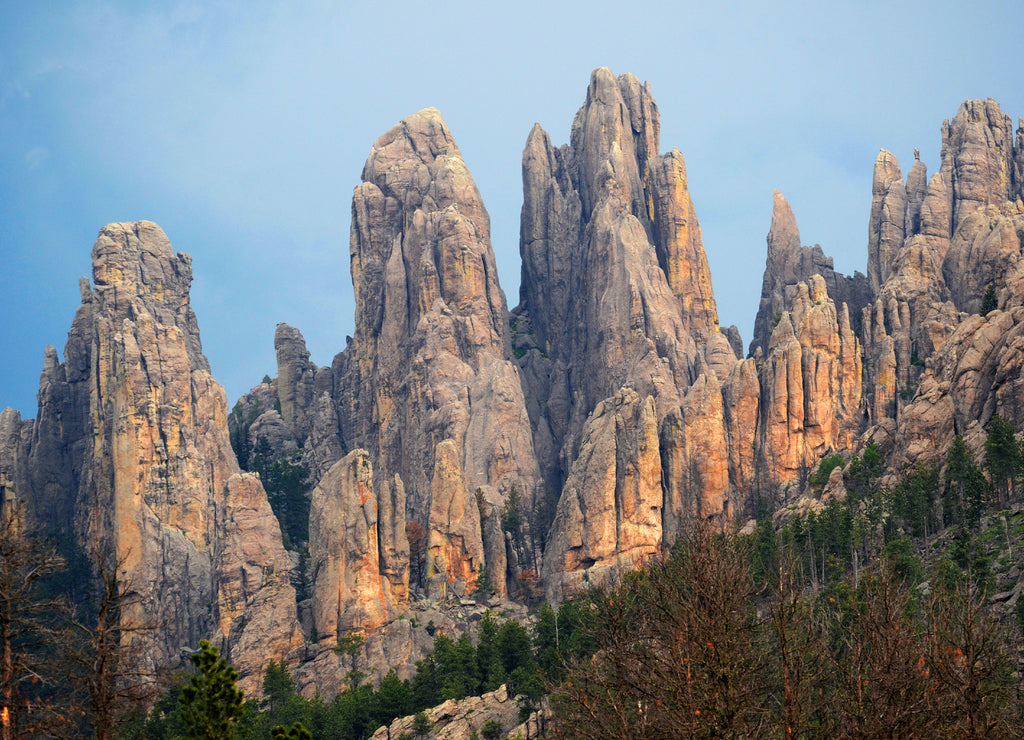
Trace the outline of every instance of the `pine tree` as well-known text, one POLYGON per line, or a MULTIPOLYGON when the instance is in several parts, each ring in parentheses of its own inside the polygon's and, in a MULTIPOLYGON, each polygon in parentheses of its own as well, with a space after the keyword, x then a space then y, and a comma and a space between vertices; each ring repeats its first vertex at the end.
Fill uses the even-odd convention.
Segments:
POLYGON ((271 736, 272 740, 313 740, 312 734, 299 722, 295 722, 291 727, 286 729, 284 726, 277 726, 271 729, 271 736))
POLYGON ((990 283, 987 287, 983 297, 981 307, 979 312, 981 316, 985 316, 992 311, 998 309, 998 303, 994 285, 990 283))
POLYGON ((179 700, 179 712, 189 732, 189 736, 197 740, 230 740, 240 735, 244 696, 243 692, 236 687, 238 672, 234 667, 228 664, 225 658, 219 656, 219 651, 206 640, 201 640, 199 650, 190 657, 197 672, 191 676, 189 684, 183 688, 179 700))
POLYGON ((944 503, 946 524, 964 523, 972 528, 977 526, 984 508, 988 485, 972 454, 968 449, 962 437, 957 435, 947 455, 946 488, 944 503))
POLYGON ((494 590, 489 574, 483 563, 478 566, 476 584, 473 592, 476 599, 480 602, 486 601, 492 594, 494 590))
POLYGON ((481 621, 477 648, 477 661, 479 674, 482 679, 481 690, 486 692, 496 690, 506 679, 506 675, 497 643, 499 630, 496 621, 491 613, 487 612, 481 621))
POLYGON ((412 691, 408 680, 400 680, 394 670, 390 670, 382 680, 379 689, 375 695, 373 717, 375 721, 382 725, 389 724, 394 718, 407 716, 413 712, 414 702, 412 691))
POLYGON ((523 527, 523 499, 516 487, 512 485, 501 513, 501 519, 502 529, 510 534, 514 545, 520 548, 524 548, 525 542, 523 527))
POLYGON ((421 711, 414 716, 413 731, 418 738, 426 735, 431 731, 432 727, 429 719, 425 713, 421 711))
POLYGON ((264 709, 273 715, 281 710, 289 699, 296 695, 296 683, 284 661, 271 660, 266 669, 263 682, 263 692, 264 696, 263 705, 264 709))
POLYGON ((1000 503, 1005 504, 1013 492, 1014 481, 1020 474, 1022 466, 1022 456, 1021 449, 1015 437, 1013 427, 998 414, 994 414, 990 421, 988 433, 985 444, 985 466, 988 470, 994 487, 999 495, 1000 503))

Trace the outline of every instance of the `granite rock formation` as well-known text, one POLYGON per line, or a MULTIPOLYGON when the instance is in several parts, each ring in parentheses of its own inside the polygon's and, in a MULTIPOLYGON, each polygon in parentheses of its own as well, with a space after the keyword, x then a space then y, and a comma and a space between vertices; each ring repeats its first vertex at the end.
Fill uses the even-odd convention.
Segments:
POLYGON ((802 483, 820 458, 839 449, 849 449, 859 434, 861 421, 860 413, 862 364, 860 343, 852 330, 846 304, 838 308, 828 295, 824 278, 816 273, 806 282, 791 287, 787 311, 783 312, 772 333, 768 353, 760 369, 763 394, 757 446, 763 458, 759 462, 761 483, 775 486, 802 483))
MULTIPOLYGON (((920 422, 920 409, 907 410, 908 402, 919 388, 930 398, 935 395, 934 382, 946 382, 925 369, 929 361, 957 331, 965 316, 979 312, 986 290, 991 286, 998 298, 998 305, 1008 307, 1018 301, 1023 206, 1015 200, 1017 186, 1010 153, 1014 149, 1009 117, 1003 115, 994 100, 965 102, 952 120, 942 123, 942 166, 921 191, 926 174, 922 163, 916 161, 906 184, 905 234, 902 241, 873 220, 868 239, 874 244, 888 244, 889 265, 873 306, 864 310, 865 377, 870 419, 879 424, 887 418, 899 421, 905 409, 911 414, 904 420, 911 425, 899 450, 913 449, 908 439, 918 434, 914 426, 920 422)), ((885 168, 876 167, 876 192, 882 179, 892 192, 900 190, 896 179, 878 172, 899 173, 894 157, 885 168)))
POLYGON ((795 217, 789 204, 777 189, 773 194, 773 208, 770 229, 767 238, 768 250, 759 308, 755 319, 754 332, 750 347, 750 356, 759 349, 766 354, 774 327, 784 311, 788 310, 787 288, 808 280, 815 274, 822 276, 829 296, 839 305, 846 303, 851 315, 855 315, 871 300, 871 290, 868 279, 858 271, 850 278, 834 271, 832 258, 826 256, 819 244, 812 247, 802 246, 795 217))
MULTIPOLYGON (((987 290, 993 289, 998 307, 1012 313, 1022 302, 1021 268, 1024 203, 1019 202, 1020 176, 1015 168, 1021 141, 1013 142, 1010 121, 993 100, 964 102, 956 116, 942 125, 942 161, 939 171, 930 178, 918 155, 904 183, 896 156, 883 149, 875 162, 868 236, 868 278, 855 299, 847 300, 851 326, 859 337, 862 384, 858 400, 855 387, 844 381, 842 409, 844 436, 830 445, 812 445, 801 458, 793 444, 813 429, 801 416, 827 410, 829 405, 792 403, 784 414, 781 399, 795 399, 797 363, 782 350, 786 346, 796 347, 796 328, 783 322, 799 282, 825 261, 801 247, 788 206, 776 195, 762 299, 751 350, 763 350, 760 449, 766 452, 758 474, 762 484, 766 475, 794 478, 794 465, 807 466, 828 449, 857 449, 851 435, 859 428, 864 438, 887 438, 893 466, 926 461, 944 453, 954 435, 988 419, 995 411, 1017 419, 1016 405, 1007 389, 993 396, 988 383, 1004 389, 1016 388, 1015 323, 1005 316, 979 321, 977 315, 987 290), (780 442, 788 434, 789 444, 765 444, 771 428, 780 442), (764 342, 770 318, 780 336, 764 342), (1005 335, 995 337, 994 321, 1005 335)), ((839 307, 843 301, 823 270, 828 297, 839 307)))
POLYGON ((354 194, 350 251, 357 308, 356 336, 334 363, 336 397, 346 446, 367 448, 375 468, 405 488, 404 521, 415 522, 427 535, 427 567, 417 584, 435 598, 472 589, 479 569, 505 556, 503 541, 484 552, 479 508, 485 504, 500 508, 514 488, 530 510, 538 494, 539 478, 517 367, 507 358, 510 353, 506 303, 499 285, 489 237, 489 219, 472 178, 449 130, 437 110, 427 109, 402 121, 375 143, 354 194))
POLYGON ((720 333, 709 269, 680 151, 659 155, 659 116, 649 87, 630 75, 615 76, 605 68, 593 71, 585 102, 573 121, 569 144, 556 149, 539 125, 530 132, 523 155, 524 199, 520 247, 523 263, 519 305, 513 313, 514 343, 520 362, 538 458, 549 491, 560 491, 546 546, 544 572, 550 595, 556 595, 587 578, 648 555, 673 536, 684 510, 712 517, 727 515, 731 498, 720 386, 737 362, 730 339, 720 333))
MULTIPOLYGON (((523 723, 520 719, 520 697, 510 696, 507 686, 503 684, 495 691, 457 701, 449 700, 425 713, 431 729, 427 734, 419 736, 427 740, 468 740, 483 735, 487 723, 497 723, 501 728, 501 736, 532 740, 545 737, 546 710, 534 712, 523 723)), ((369 740, 388 740, 405 736, 412 737, 415 731, 415 715, 393 720, 390 725, 379 728, 369 740)))
POLYGON ((747 359, 735 328, 721 329, 684 159, 678 150, 659 153, 659 113, 647 84, 598 68, 562 147, 535 125, 524 146, 520 305, 509 313, 497 279, 487 212, 452 134, 433 108, 408 117, 375 142, 353 195, 350 258, 357 310, 355 334, 327 368, 312 363, 300 331, 282 323, 276 330, 277 377, 256 385, 231 414, 233 442, 244 458, 265 440, 273 456, 300 461, 310 474, 309 597, 299 609, 309 641, 301 643, 289 555, 259 479, 240 470, 228 445, 227 405, 204 357, 189 300, 190 264, 152 223, 111 224, 101 234, 63 356, 45 350, 37 420, 0 412, 0 482, 41 525, 73 529, 85 543, 108 547, 145 598, 140 608, 167 626, 143 647, 148 664, 174 662, 203 636, 217 639, 252 688, 269 658, 289 658, 303 691, 337 692, 357 669, 374 681, 392 665, 406 678, 431 644, 421 620, 453 632, 469 629, 480 575, 491 588, 476 599, 498 605, 540 590, 555 601, 661 553, 694 516, 727 526, 751 511, 758 496, 806 512, 845 492, 837 470, 820 498, 809 495, 805 479, 825 454, 855 452, 869 439, 881 440, 891 470, 941 457, 956 433, 978 439, 992 413, 1024 427, 1024 121, 1013 141, 1010 121, 993 101, 968 101, 943 128, 942 163, 932 176, 916 155, 905 181, 896 155, 882 149, 874 166, 865 275, 842 276, 820 247, 803 247, 791 207, 775 191, 760 305, 747 359), (353 656, 332 649, 351 632, 366 638, 353 656))
POLYGON ((967 435, 983 426, 997 412, 1017 428, 1024 426, 1024 329, 1024 308, 1017 306, 1007 310, 995 310, 982 317, 976 314, 966 317, 930 360, 913 398, 902 411, 897 439, 897 458, 912 463, 929 460, 945 452, 956 434, 967 435))
POLYGON ((872 291, 876 293, 891 274, 897 252, 902 248, 906 235, 906 225, 908 206, 907 191, 897 159, 891 152, 882 149, 875 162, 872 186, 872 203, 869 228, 868 259, 868 277, 872 291))
POLYGON ((38 419, 20 425, 6 413, 4 429, 21 428, 13 459, 7 444, 2 466, 17 470, 18 491, 39 525, 72 527, 86 548, 116 560, 121 578, 143 597, 122 618, 160 624, 160 630, 136 634, 140 664, 151 669, 179 664, 183 652, 205 638, 216 640, 242 673, 242 685, 254 690, 268 660, 284 658, 301 639, 295 612, 295 594, 289 580, 291 561, 281 545, 280 529, 257 478, 240 472, 228 439, 226 398, 202 353, 196 317, 189 303, 190 257, 173 251, 163 231, 151 222, 106 225, 93 248, 93 287, 82 282, 82 302, 71 328, 63 362, 47 347, 40 387, 38 419))
POLYGON ((383 577, 380 562, 380 507, 373 491, 373 475, 368 452, 356 449, 334 465, 313 490, 310 517, 310 564, 315 634, 331 648, 347 633, 372 631, 383 625, 393 615, 395 600, 405 594, 392 592, 389 580, 383 577))
POLYGON ((967 215, 989 206, 1015 200, 1021 184, 1015 181, 1013 131, 1010 117, 1003 114, 997 102, 990 98, 984 101, 972 100, 963 103, 952 121, 944 121, 942 129, 942 160, 941 173, 950 190, 951 216, 950 232, 955 233, 967 215))
POLYGON ((657 417, 652 397, 641 398, 633 389, 625 388, 613 398, 600 403, 586 425, 580 453, 563 490, 548 540, 542 576, 547 586, 549 599, 557 601, 589 584, 599 584, 623 570, 640 565, 645 559, 659 551, 663 537, 662 520, 663 493, 657 417))
POLYGON ((533 422, 545 444, 538 444, 549 488, 559 489, 575 456, 584 422, 600 401, 649 375, 644 368, 649 365, 673 387, 684 388, 694 381, 698 345, 718 329, 711 279, 680 153, 658 154, 659 116, 649 88, 630 74, 615 78, 608 69, 594 71, 585 102, 574 120, 569 145, 555 149, 539 125, 530 132, 523 158, 524 201, 520 250, 523 258, 520 304, 514 319, 526 318, 533 341, 528 362, 527 377, 543 377, 542 387, 528 390, 541 401, 533 422))

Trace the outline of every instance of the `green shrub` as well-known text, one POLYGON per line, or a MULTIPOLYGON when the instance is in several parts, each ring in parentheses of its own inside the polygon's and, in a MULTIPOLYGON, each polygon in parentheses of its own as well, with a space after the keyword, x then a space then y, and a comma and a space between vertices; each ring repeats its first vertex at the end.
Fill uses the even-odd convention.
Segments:
POLYGON ((838 454, 833 454, 827 456, 820 461, 816 470, 811 476, 809 481, 812 486, 823 487, 828 481, 832 471, 837 467, 841 469, 844 465, 844 459, 838 454))

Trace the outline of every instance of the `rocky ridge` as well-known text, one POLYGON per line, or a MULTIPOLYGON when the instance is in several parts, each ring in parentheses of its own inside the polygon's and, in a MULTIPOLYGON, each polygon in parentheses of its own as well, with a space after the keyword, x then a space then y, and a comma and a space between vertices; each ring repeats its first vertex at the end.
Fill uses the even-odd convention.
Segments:
MULTIPOLYGON (((479 737, 489 723, 495 723, 500 726, 500 736, 532 740, 545 737, 546 719, 546 710, 535 711, 525 722, 520 722, 518 697, 509 696, 507 686, 503 685, 496 690, 477 697, 470 697, 460 701, 450 700, 424 713, 431 730, 419 737, 441 740, 469 740, 474 737, 479 737)), ((412 737, 415 733, 415 715, 397 719, 388 726, 381 727, 371 736, 371 740, 388 740, 405 736, 412 737)))
POLYGON ((70 330, 63 363, 47 347, 36 421, 21 422, 8 411, 3 417, 4 444, 0 466, 15 470, 16 494, 30 505, 35 521, 46 526, 72 528, 87 549, 116 564, 125 588, 130 585, 143 596, 122 618, 159 625, 159 629, 133 634, 142 666, 151 670, 178 663, 200 639, 215 639, 239 668, 243 687, 255 688, 269 659, 283 659, 302 639, 296 618, 295 593, 289 579, 292 563, 282 547, 280 530, 258 478, 240 471, 228 440, 226 399, 202 353, 196 318, 189 303, 190 257, 173 251, 163 231, 150 221, 105 226, 93 249, 93 280, 81 283, 82 302, 70 330))
MULTIPOLYGON (((1016 203, 964 207, 947 182, 960 182, 956 193, 1005 192, 973 180, 1003 176, 992 168, 973 167, 1001 137, 976 131, 980 109, 1005 132, 1005 120, 989 108, 966 105, 944 131, 943 169, 931 177, 917 158, 904 183, 896 157, 883 149, 876 162, 868 240, 868 275, 841 276, 820 247, 803 247, 792 211, 781 194, 775 193, 763 290, 750 357, 740 360, 736 333, 719 329, 706 259, 681 154, 658 155, 659 116, 649 88, 631 76, 596 69, 567 144, 556 148, 538 125, 529 134, 523 156, 522 277, 519 306, 510 313, 508 335, 530 424, 533 454, 546 495, 534 499, 528 549, 543 554, 540 576, 548 597, 555 600, 644 560, 667 544, 687 516, 713 517, 724 523, 751 510, 757 494, 778 505, 800 496, 817 461, 831 452, 854 451, 869 437, 881 441, 893 465, 941 453, 952 437, 952 408, 965 407, 987 419, 997 405, 1014 419, 1009 398, 1016 382, 1014 332, 1001 325, 1009 341, 980 355, 960 345, 985 345, 984 332, 956 333, 967 311, 978 311, 983 282, 999 274, 1000 306, 1020 305, 1016 203), (984 395, 965 387, 978 375, 990 375, 1005 366, 997 403, 967 401, 984 395), (945 380, 967 351, 985 370, 959 372, 961 389, 945 380), (951 287, 950 275, 972 270, 980 278, 951 287), (994 226, 982 234, 985 213, 994 226)), ((482 533, 498 524, 493 498, 478 521, 459 524, 467 512, 458 465, 445 465, 446 473, 418 484, 442 510, 459 513, 445 526, 424 531, 434 553, 456 538, 463 556, 484 551, 490 580, 503 566, 482 533)), ((353 341, 333 366, 338 379, 361 341, 395 330, 383 320, 353 341)), ((529 556, 509 546, 502 581, 514 586, 529 556)), ((337 415, 342 428, 366 418, 365 402, 351 403, 337 415)), ((435 446, 435 460, 457 460, 461 442, 453 437, 445 447, 435 446)), ((1011 171, 1007 194, 1020 188, 1011 171)), ((393 165, 395 172, 418 165, 393 165)))
POLYGON ((144 649, 151 664, 173 662, 202 637, 217 639, 252 688, 269 658, 287 658, 305 691, 338 692, 357 668, 373 680, 391 665, 407 676, 431 643, 415 612, 447 630, 469 629, 470 595, 484 582, 490 590, 476 598, 498 605, 544 593, 555 601, 640 563, 670 545, 687 519, 700 516, 726 526, 750 513, 759 497, 776 506, 807 493, 807 476, 825 454, 850 454, 873 438, 893 469, 942 456, 956 433, 976 436, 994 412, 1024 427, 1021 380, 1024 307, 1024 122, 1014 137, 995 101, 968 101, 942 129, 942 163, 931 177, 917 157, 905 180, 894 154, 882 150, 875 164, 865 275, 841 276, 820 247, 802 247, 794 215, 782 195, 775 192, 762 295, 749 357, 743 359, 736 330, 719 328, 708 266, 682 154, 659 154, 659 113, 648 84, 598 68, 564 145, 556 147, 538 125, 528 134, 523 158, 520 304, 509 313, 497 279, 486 210, 452 134, 433 108, 406 118, 375 142, 353 195, 350 254, 357 309, 355 335, 327 368, 314 365, 299 331, 282 323, 274 334, 278 376, 255 387, 230 414, 235 442, 301 462, 310 475, 308 600, 296 607, 292 565, 260 480, 241 471, 229 446, 227 405, 204 357, 188 295, 192 267, 153 223, 111 224, 101 232, 62 360, 46 348, 36 421, 0 413, 0 471, 39 524, 74 529, 82 542, 108 548, 167 628, 144 649), (355 634, 362 645, 351 654, 334 649, 355 634))
POLYGON ((802 246, 796 220, 789 203, 777 189, 773 194, 773 208, 770 228, 767 236, 768 252, 759 307, 755 320, 754 332, 749 351, 752 356, 760 349, 763 354, 767 352, 773 328, 790 305, 786 292, 786 288, 808 280, 814 275, 821 275, 829 296, 839 305, 846 303, 851 314, 856 315, 871 299, 872 290, 866 277, 857 271, 852 278, 836 272, 833 267, 833 260, 825 255, 819 244, 812 247, 802 246))
POLYGON ((728 456, 706 452, 726 450, 719 385, 728 381, 736 359, 731 339, 720 331, 707 261, 680 151, 659 155, 659 116, 649 87, 628 74, 616 78, 607 68, 593 72, 585 101, 573 123, 569 144, 556 149, 539 125, 530 132, 523 157, 524 198, 520 249, 523 261, 520 304, 513 312, 514 337, 540 465, 551 497, 554 521, 546 542, 543 570, 550 598, 612 566, 613 570, 651 555, 674 536, 678 524, 686 515, 729 516, 728 456), (578 531, 584 521, 590 533, 578 531))
MULTIPOLYGON (((356 335, 349 347, 334 360, 335 394, 346 447, 366 447, 376 468, 388 472, 385 484, 405 487, 404 522, 414 522, 427 534, 425 566, 412 585, 434 599, 471 590, 480 569, 505 558, 505 540, 485 538, 481 515, 485 507, 500 508, 513 488, 532 506, 538 487, 538 474, 517 370, 509 360, 507 312, 490 247, 488 214, 451 134, 436 110, 430 108, 406 119, 376 142, 353 197, 352 270, 357 306, 356 335)), ((493 584, 503 594, 504 572, 493 584)), ((392 588, 407 589, 406 583, 392 583, 392 588)))

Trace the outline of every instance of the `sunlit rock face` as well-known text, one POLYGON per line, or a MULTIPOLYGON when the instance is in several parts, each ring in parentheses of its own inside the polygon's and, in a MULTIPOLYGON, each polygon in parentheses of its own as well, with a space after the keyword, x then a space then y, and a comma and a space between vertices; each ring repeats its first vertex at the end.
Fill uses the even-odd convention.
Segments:
POLYGON ((821 247, 817 245, 813 247, 802 246, 796 219, 788 202, 777 189, 773 194, 773 206, 771 223, 767 238, 767 256, 759 308, 755 320, 754 333, 750 346, 750 354, 754 355, 758 349, 766 354, 773 330, 784 312, 790 309, 787 289, 816 275, 823 277, 828 294, 839 308, 845 302, 851 312, 857 312, 871 300, 871 289, 867 278, 857 271, 851 278, 834 271, 832 258, 825 255, 821 247))
POLYGON ((574 119, 569 145, 555 148, 539 125, 530 132, 523 157, 524 200, 521 237, 522 270, 521 305, 515 315, 527 321, 533 342, 527 377, 541 379, 528 395, 539 400, 534 423, 545 443, 539 451, 549 486, 558 487, 574 457, 583 425, 597 403, 627 384, 646 394, 656 383, 670 385, 671 404, 678 405, 678 388, 686 388, 695 378, 698 349, 718 327, 711 278, 680 152, 658 155, 659 117, 649 88, 630 74, 616 78, 605 68, 593 72, 585 103, 574 119))
MULTIPOLYGON (((175 663, 203 637, 217 640, 253 691, 269 659, 289 658, 303 690, 339 691, 356 665, 376 679, 393 665, 406 675, 430 647, 429 634, 401 615, 413 608, 454 629, 456 613, 483 573, 499 598, 538 573, 546 596, 557 602, 589 584, 605 582, 665 550, 692 517, 730 526, 762 495, 777 502, 800 490, 822 456, 851 451, 875 434, 894 469, 941 456, 956 433, 978 433, 994 412, 1024 426, 1024 258, 1024 125, 1012 141, 1010 123, 993 101, 968 101, 943 129, 942 165, 932 176, 916 157, 905 178, 895 155, 883 149, 874 163, 865 275, 841 276, 820 247, 802 246, 794 212, 775 191, 760 306, 747 359, 734 329, 720 330, 708 265, 682 154, 659 152, 659 112, 646 83, 597 69, 563 147, 535 125, 524 146, 520 305, 509 313, 498 283, 486 209, 453 137, 437 110, 426 109, 400 122, 374 143, 353 196, 349 250, 357 310, 355 335, 328 368, 314 365, 299 330, 281 323, 274 337, 278 376, 255 387, 239 404, 250 446, 265 439, 274 454, 299 460, 310 473, 309 598, 301 608, 311 641, 301 645, 289 559, 259 479, 240 471, 228 443, 225 396, 210 374, 189 300, 191 264, 152 223, 112 224, 102 230, 63 355, 45 350, 36 421, 0 413, 0 473, 37 523, 75 530, 86 545, 104 547, 144 600, 128 618, 159 620, 160 632, 137 637, 145 665, 175 663), (356 656, 338 656, 333 648, 352 631, 367 640, 356 656), (518 532, 503 532, 502 511, 510 500, 520 500, 518 532)), ((841 471, 827 489, 841 496, 841 471)))
MULTIPOLYGON (((859 412, 854 413, 856 385, 843 381, 841 393, 823 404, 807 397, 805 383, 796 384, 799 327, 792 321, 790 302, 801 302, 798 284, 810 277, 799 272, 818 268, 823 261, 799 246, 795 223, 781 196, 776 195, 763 293, 751 351, 762 350, 759 449, 766 455, 757 478, 764 485, 770 477, 798 479, 797 470, 807 467, 832 447, 843 450, 855 428, 886 441, 893 466, 928 460, 944 452, 954 435, 986 421, 996 410, 1012 418, 1020 417, 1012 394, 1018 383, 1015 308, 1022 305, 1021 243, 1024 227, 1020 169, 1021 130, 1014 143, 1010 121, 993 101, 966 101, 953 119, 942 124, 942 159, 939 171, 930 176, 917 155, 904 182, 897 157, 883 148, 875 162, 868 233, 867 292, 846 304, 860 345, 861 373, 859 412), (990 289, 1000 313, 981 321, 977 316, 990 289), (830 407, 836 416, 831 428, 846 430, 830 442, 829 424, 819 425, 814 419, 827 419, 830 407), (770 318, 775 326, 766 345, 763 340, 770 318)), ((827 293, 841 317, 841 303, 824 272, 827 293)), ((843 361, 843 378, 856 377, 856 368, 843 361)), ((806 346, 800 346, 801 367, 806 365, 806 346)))
POLYGON ((890 277, 897 253, 902 247, 906 237, 907 203, 907 191, 897 159, 891 152, 882 149, 875 162, 872 187, 872 203, 869 227, 868 258, 868 276, 872 290, 877 293, 884 282, 890 277))
POLYGON ((529 134, 523 156, 524 199, 520 248, 523 262, 519 307, 512 313, 513 344, 519 359, 540 468, 549 491, 560 492, 548 536, 543 570, 552 594, 561 594, 602 573, 638 561, 674 539, 685 516, 727 517, 735 492, 730 483, 730 464, 751 466, 752 461, 740 454, 731 455, 724 424, 723 388, 738 363, 731 339, 720 332, 710 274, 682 155, 678 150, 659 154, 659 115, 649 87, 631 75, 614 76, 607 68, 593 71, 585 102, 573 121, 569 144, 556 148, 538 125, 529 134))
POLYGON ((289 581, 291 561, 282 547, 280 530, 258 478, 240 472, 228 439, 226 399, 203 356, 196 317, 190 305, 191 261, 187 255, 175 252, 157 224, 144 222, 106 225, 93 248, 93 280, 81 285, 82 301, 70 330, 63 364, 49 347, 41 379, 39 419, 30 425, 20 457, 20 492, 41 525, 73 527, 87 550, 100 552, 116 564, 120 582, 143 597, 122 616, 126 620, 159 625, 159 629, 131 634, 142 668, 174 666, 202 639, 214 639, 240 669, 243 686, 255 689, 269 659, 283 659, 301 639, 296 618, 295 593, 289 581))
POLYGON ((373 489, 373 472, 368 453, 364 450, 355 450, 333 466, 317 485, 312 494, 310 518, 310 579, 312 584, 314 628, 318 638, 332 648, 340 638, 352 631, 373 631, 394 617, 395 595, 383 574, 380 563, 380 508, 373 489))
MULTIPOLYGON (((957 381, 936 371, 953 372, 950 351, 941 349, 955 335, 959 344, 968 340, 960 326, 966 317, 979 311, 990 285, 1001 309, 1022 304, 1021 236, 1024 232, 1024 205, 1019 202, 1020 180, 1014 168, 1021 141, 1013 142, 1010 120, 993 100, 964 102, 954 118, 942 125, 942 160, 940 170, 928 180, 923 164, 916 160, 905 185, 906 204, 902 245, 886 239, 885 221, 871 224, 870 243, 891 245, 877 254, 886 254, 887 264, 879 258, 878 267, 883 278, 874 304, 863 311, 862 332, 865 349, 865 383, 870 419, 878 424, 887 419, 897 420, 906 437, 895 444, 899 451, 915 461, 929 448, 940 449, 962 425, 946 413, 924 410, 915 393, 945 409, 948 398, 939 389, 949 389, 958 400, 989 418, 992 408, 984 412, 959 391, 957 381)), ((886 167, 876 166, 876 192, 883 181, 890 192, 899 191, 897 178, 878 174, 899 172, 894 157, 888 156, 886 167)))
POLYGON ((799 483, 826 453, 851 447, 860 430, 862 361, 860 343, 851 328, 846 304, 838 308, 828 295, 824 279, 818 274, 806 282, 791 287, 787 311, 783 312, 772 333, 767 356, 761 366, 761 386, 763 390, 758 445, 761 456, 761 480, 778 486, 799 483))
POLYGON ((662 511, 663 499, 657 418, 652 397, 641 399, 634 390, 625 389, 611 399, 600 403, 585 427, 580 455, 564 488, 549 538, 543 574, 550 599, 557 601, 590 584, 601 584, 624 569, 636 567, 658 551, 662 538, 662 511))
POLYGON ((499 511, 514 488, 530 512, 541 487, 518 369, 510 360, 506 303, 498 281, 489 235, 489 219, 474 182, 449 130, 436 109, 426 109, 404 120, 375 142, 352 200, 351 263, 357 310, 355 338, 333 364, 338 417, 346 448, 365 448, 375 471, 373 489, 380 505, 391 499, 390 526, 379 530, 382 571, 396 600, 405 598, 410 587, 436 599, 471 591, 481 568, 486 568, 499 595, 505 593, 505 574, 503 537, 485 538, 481 509, 499 511), (412 521, 423 532, 426 568, 416 568, 411 585, 405 526, 412 521), (402 502, 391 494, 402 489, 402 502))

